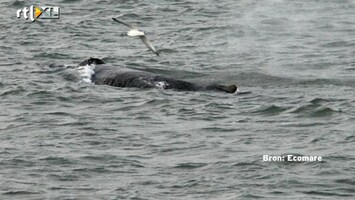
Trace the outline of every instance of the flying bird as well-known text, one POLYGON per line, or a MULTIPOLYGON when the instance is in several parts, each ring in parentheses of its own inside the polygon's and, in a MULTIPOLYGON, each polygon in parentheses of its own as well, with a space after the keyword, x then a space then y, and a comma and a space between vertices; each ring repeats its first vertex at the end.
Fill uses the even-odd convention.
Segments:
POLYGON ((159 54, 154 47, 150 42, 147 37, 146 37, 144 32, 139 30, 134 26, 125 22, 122 21, 116 18, 111 18, 115 21, 126 26, 130 29, 127 33, 128 36, 137 37, 139 37, 142 41, 149 49, 150 50, 158 56, 159 56, 159 54))

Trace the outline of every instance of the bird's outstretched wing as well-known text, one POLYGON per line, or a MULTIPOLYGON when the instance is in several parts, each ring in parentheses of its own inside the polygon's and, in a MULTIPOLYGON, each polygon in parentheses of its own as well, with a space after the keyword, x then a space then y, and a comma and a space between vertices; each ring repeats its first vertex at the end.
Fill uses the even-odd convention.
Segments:
POLYGON ((140 38, 145 45, 153 52, 158 56, 159 56, 159 54, 154 47, 150 42, 146 36, 144 35, 142 36, 140 36, 140 38))
POLYGON ((112 18, 113 20, 128 27, 132 30, 132 29, 134 30, 138 29, 136 27, 132 25, 122 21, 116 18, 112 18))

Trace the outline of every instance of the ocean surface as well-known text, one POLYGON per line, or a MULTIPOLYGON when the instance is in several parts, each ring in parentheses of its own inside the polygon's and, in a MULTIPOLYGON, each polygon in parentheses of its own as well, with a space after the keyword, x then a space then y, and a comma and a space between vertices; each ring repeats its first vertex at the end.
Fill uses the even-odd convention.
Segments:
POLYGON ((103 0, 58 0, 47 1, 1 0, 0 6, 0 200, 77 199, 89 200, 100 199, 221 199, 354 199, 355 189, 355 0, 349 0, 167 0, 125 1, 103 0), (205 91, 191 92, 155 89, 123 88, 89 84, 83 81, 75 68, 58 66, 74 66, 88 57, 100 58, 113 67, 137 69, 198 83, 238 84, 240 91, 250 91, 250 94, 240 95, 205 91), (31 6, 60 6, 60 19, 39 19, 34 22, 16 17, 16 10, 31 6), (150 52, 139 39, 126 36, 128 28, 113 21, 112 16, 140 26, 160 52, 159 57, 150 52), (281 156, 290 154, 304 156, 322 156, 322 162, 263 161, 263 155, 281 156))

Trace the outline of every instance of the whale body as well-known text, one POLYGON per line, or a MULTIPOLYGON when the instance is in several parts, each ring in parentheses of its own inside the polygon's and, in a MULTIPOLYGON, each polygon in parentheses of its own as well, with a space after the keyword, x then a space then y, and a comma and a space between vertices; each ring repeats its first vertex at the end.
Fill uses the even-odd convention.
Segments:
POLYGON ((92 83, 99 85, 106 85, 118 87, 128 87, 147 88, 151 88, 172 89, 184 91, 204 91, 208 90, 213 91, 217 91, 231 93, 235 93, 237 90, 237 86, 235 85, 224 86, 224 85, 213 84, 203 85, 181 80, 179 80, 161 75, 153 73, 137 70, 125 68, 119 68, 110 66, 106 64, 101 60, 97 58, 89 58, 80 63, 78 67, 91 67, 92 72, 90 74, 91 77, 88 77, 92 83))

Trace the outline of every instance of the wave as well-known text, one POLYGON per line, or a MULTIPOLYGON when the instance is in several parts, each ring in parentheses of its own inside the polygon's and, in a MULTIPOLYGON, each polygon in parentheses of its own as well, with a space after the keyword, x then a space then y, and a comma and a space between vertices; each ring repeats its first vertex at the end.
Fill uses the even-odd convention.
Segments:
POLYGON ((24 87, 20 86, 15 86, 17 87, 14 87, 10 89, 8 89, 4 91, 0 94, 1 97, 2 95, 2 97, 11 95, 18 96, 27 91, 26 90, 24 87))
POLYGON ((251 112, 251 113, 270 116, 274 116, 282 114, 294 114, 298 116, 299 117, 327 117, 344 112, 341 110, 335 109, 330 106, 331 105, 325 105, 335 101, 341 101, 343 100, 332 99, 314 98, 307 103, 303 105, 297 106, 282 106, 273 104, 268 106, 263 106, 251 112))
POLYGON ((336 110, 328 106, 322 105, 322 103, 332 101, 329 99, 315 98, 311 100, 309 104, 303 105, 296 108, 290 111, 290 113, 297 114, 301 117, 326 117, 331 116, 335 114, 343 112, 340 110, 336 110))
POLYGON ((273 105, 265 107, 264 107, 258 110, 253 112, 254 113, 268 115, 277 115, 289 109, 289 107, 285 107, 273 105))

